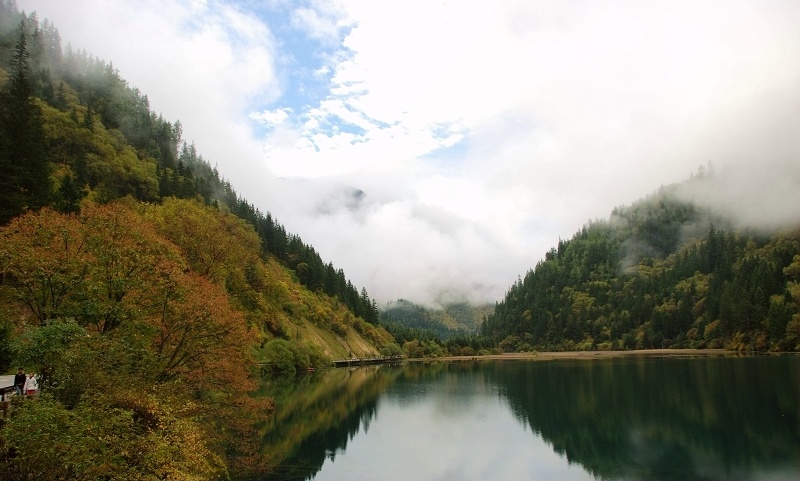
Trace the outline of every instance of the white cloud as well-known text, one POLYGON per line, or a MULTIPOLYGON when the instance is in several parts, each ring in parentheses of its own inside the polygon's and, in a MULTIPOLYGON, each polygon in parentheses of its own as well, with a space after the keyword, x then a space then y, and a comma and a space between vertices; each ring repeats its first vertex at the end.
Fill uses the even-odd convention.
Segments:
POLYGON ((329 41, 335 41, 338 37, 340 25, 337 24, 337 20, 335 16, 335 11, 321 11, 317 9, 303 7, 295 9, 292 13, 291 18, 293 26, 305 32, 309 37, 329 41))
POLYGON ((257 121, 269 127, 276 127, 280 126, 289 120, 292 110, 289 108, 281 108, 274 110, 266 110, 262 112, 254 112, 250 114, 250 119, 257 121))
POLYGON ((278 38, 276 21, 249 9, 250 2, 111 2, 19 0, 20 6, 54 20, 64 39, 112 62, 132 84, 148 94, 155 109, 183 123, 185 135, 245 196, 275 217, 382 302, 399 297, 430 302, 443 290, 487 301, 498 300, 515 278, 534 265, 560 238, 569 238, 588 219, 607 217, 614 206, 630 203, 663 185, 682 180, 710 159, 720 172, 758 172, 761 188, 745 189, 740 181, 721 204, 741 206, 746 217, 788 221, 800 217, 794 205, 800 148, 795 132, 800 124, 800 30, 800 4, 790 1, 752 2, 677 1, 656 4, 631 0, 613 3, 504 0, 499 2, 349 1, 270 2, 265 8, 281 9, 312 52, 299 56, 278 38), (305 68, 313 81, 330 81, 325 88, 298 100, 284 69, 305 68), (292 57, 314 59, 314 66, 274 61, 292 57), (353 188, 365 194, 355 205, 348 200, 353 188), (263 139, 254 138, 251 127, 269 130, 263 139))

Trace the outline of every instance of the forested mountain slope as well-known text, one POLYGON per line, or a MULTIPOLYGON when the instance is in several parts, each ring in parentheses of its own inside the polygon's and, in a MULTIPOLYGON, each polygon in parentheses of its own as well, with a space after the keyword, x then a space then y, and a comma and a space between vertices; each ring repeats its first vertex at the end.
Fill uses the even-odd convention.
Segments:
POLYGON ((401 334, 404 328, 429 331, 443 341, 456 336, 466 336, 476 334, 478 328, 481 324, 492 311, 493 305, 473 305, 467 302, 452 302, 436 308, 423 306, 404 299, 399 299, 388 304, 380 310, 381 323, 397 336, 401 334))
POLYGON ((711 188, 715 173, 703 170, 682 184, 661 188, 658 192, 629 206, 615 209, 609 220, 591 222, 569 240, 561 241, 537 265, 513 285, 480 330, 506 350, 567 350, 657 348, 669 347, 724 348, 743 350, 800 350, 800 218, 796 225, 770 231, 746 229, 677 195, 690 186, 693 190, 711 188))
MULTIPOLYGON (((326 306, 334 298, 336 306, 350 311, 352 320, 358 318, 371 324, 378 320, 377 308, 365 289, 358 290, 345 276, 343 271, 323 262, 312 246, 305 245, 298 236, 290 234, 268 214, 264 214, 240 197, 229 183, 196 152, 194 146, 182 140, 180 122, 171 123, 150 110, 147 97, 121 79, 113 66, 69 46, 63 49, 58 31, 47 20, 40 22, 34 13, 27 16, 17 11, 14 2, 2 1, 0 5, 0 78, 3 101, 0 110, 0 171, 3 175, 0 191, 0 226, 23 212, 47 206, 63 213, 79 213, 83 206, 103 204, 128 196, 142 202, 159 203, 171 198, 186 199, 215 207, 221 213, 230 213, 251 224, 258 238, 262 258, 275 260, 292 271, 293 283, 299 282, 307 291, 320 294, 320 302, 326 306)), ((355 342, 349 348, 345 339, 351 330, 348 323, 332 318, 325 323, 335 343, 315 335, 309 338, 332 356, 377 354, 380 346, 370 342, 355 342)), ((310 333, 272 320, 262 323, 267 336, 287 338, 310 333)), ((174 209, 172 214, 178 217, 188 215, 183 210, 174 209)), ((224 249, 228 247, 206 243, 207 249, 224 249)), ((185 209, 193 208, 189 203, 177 203, 185 209)))
POLYGON ((13 0, 0 0, 0 373, 18 365, 39 374, 41 390, 36 402, 15 401, 10 419, 0 421, 0 479, 220 479, 254 470, 263 459, 253 427, 270 413, 271 401, 250 397, 262 372, 288 373, 329 364, 331 358, 399 353, 400 349, 386 330, 376 325, 377 309, 364 288, 359 292, 332 263, 324 264, 314 249, 247 202, 181 136, 181 128, 151 111, 146 96, 126 84, 110 64, 62 46, 58 32, 50 23, 19 12, 13 0))
POLYGON ((70 47, 62 48, 58 30, 46 20, 40 22, 34 13, 26 16, 16 10, 14 2, 3 0, 0 5, 0 80, 4 83, 0 160, 5 188, 0 194, 0 224, 27 209, 49 204, 64 212, 76 211, 84 198, 101 203, 128 195, 142 201, 153 202, 168 197, 197 198, 231 212, 253 224, 263 243, 262 249, 296 272, 304 286, 339 298, 355 314, 372 323, 377 319, 377 309, 363 288, 359 290, 347 280, 342 270, 322 261, 313 247, 303 243, 299 236, 289 233, 268 213, 263 213, 237 194, 235 190, 196 150, 193 145, 183 140, 180 121, 170 122, 151 110, 147 96, 127 83, 110 64, 70 47))

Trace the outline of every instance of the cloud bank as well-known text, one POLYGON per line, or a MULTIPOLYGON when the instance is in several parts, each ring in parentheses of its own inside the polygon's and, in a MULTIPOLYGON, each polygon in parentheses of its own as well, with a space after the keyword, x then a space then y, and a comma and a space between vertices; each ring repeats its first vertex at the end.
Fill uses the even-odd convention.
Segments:
POLYGON ((359 1, 187 1, 157 2, 18 0, 19 6, 53 21, 65 40, 115 64, 125 79, 149 95, 152 108, 183 124, 185 137, 247 198, 274 216, 383 304, 399 297, 429 304, 443 299, 499 300, 507 288, 561 238, 568 238, 588 220, 608 217, 613 207, 631 203, 662 185, 680 181, 710 160, 724 182, 715 194, 701 199, 760 227, 800 220, 800 62, 800 4, 790 1, 563 2, 504 0, 495 2, 359 1))

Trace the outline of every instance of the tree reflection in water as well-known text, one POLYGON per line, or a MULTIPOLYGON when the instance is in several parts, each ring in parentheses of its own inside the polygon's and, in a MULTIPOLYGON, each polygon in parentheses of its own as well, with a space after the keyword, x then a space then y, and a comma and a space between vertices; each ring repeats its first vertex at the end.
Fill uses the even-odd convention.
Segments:
MULTIPOLYGON (((779 479, 800 479, 800 358, 790 356, 727 358, 626 358, 584 361, 481 361, 457 363, 412 363, 397 367, 389 366, 328 371, 293 383, 268 386, 269 395, 276 398, 276 411, 269 424, 262 427, 264 452, 274 470, 266 479, 313 479, 327 461, 342 455, 353 438, 379 419, 381 400, 404 407, 447 391, 446 398, 467 402, 476 393, 491 394, 504 400, 516 419, 539 436, 570 464, 577 463, 597 479, 652 480, 779 479)), ((469 423, 469 419, 455 415, 446 422, 469 423)))

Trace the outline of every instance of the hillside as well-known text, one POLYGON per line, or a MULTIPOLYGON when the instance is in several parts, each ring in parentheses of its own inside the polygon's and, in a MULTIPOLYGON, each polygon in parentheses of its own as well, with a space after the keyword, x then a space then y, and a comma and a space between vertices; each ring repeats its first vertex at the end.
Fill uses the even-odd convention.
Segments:
POLYGON ((112 65, 68 44, 63 48, 58 30, 46 20, 40 22, 34 12, 27 16, 17 11, 15 3, 2 1, 0 5, 0 80, 3 84, 3 101, 0 112, 0 170, 5 174, 0 181, 0 225, 26 210, 49 205, 62 212, 77 212, 83 199, 102 204, 128 195, 147 203, 170 197, 196 199, 234 214, 252 224, 261 240, 263 251, 294 271, 300 283, 312 290, 336 297, 356 315, 371 323, 377 321, 377 309, 365 289, 356 287, 332 263, 323 261, 313 247, 304 243, 298 235, 290 233, 268 212, 263 212, 238 195, 234 187, 182 135, 181 122, 168 120, 151 110, 147 95, 126 82, 112 65))
MULTIPOLYGON (((265 335, 307 341, 318 346, 327 357, 376 354, 382 345, 362 338, 372 327, 352 329, 356 318, 374 324, 378 313, 364 288, 359 292, 332 263, 324 263, 312 247, 304 244, 298 236, 287 233, 267 212, 266 216, 243 199, 192 146, 181 139, 180 122, 169 122, 150 110, 147 97, 122 79, 111 65, 69 47, 63 50, 57 29, 47 21, 39 22, 35 13, 26 16, 19 13, 13 3, 2 2, 0 58, 6 68, 0 71, 0 79, 4 79, 0 159, 4 182, 0 200, 0 225, 28 210, 48 206, 62 213, 79 213, 87 206, 104 204, 126 197, 148 203, 159 203, 172 199, 189 199, 214 207, 221 215, 232 214, 250 224, 257 237, 259 256, 268 266, 276 262, 292 272, 284 272, 286 289, 293 294, 269 321, 253 320, 265 327, 265 335), (306 317, 314 319, 316 329, 307 327, 306 317), (303 306, 289 307, 295 301, 303 306), (346 320, 343 311, 350 313, 346 320)), ((185 216, 189 203, 176 203, 170 215, 185 216)), ((214 217, 206 212, 199 225, 214 217)), ((208 249, 226 249, 206 243, 208 249)))
POLYGON ((330 359, 400 353, 400 349, 387 331, 376 325, 377 309, 364 288, 357 290, 340 269, 322 261, 314 249, 246 201, 181 136, 180 122, 169 122, 150 110, 148 97, 125 83, 111 65, 69 47, 62 49, 59 33, 51 23, 17 11, 15 2, 0 0, 0 373, 18 365, 39 375, 41 394, 35 404, 16 399, 11 419, 0 421, 0 479, 215 479, 249 471, 259 459, 254 426, 270 415, 271 401, 250 397, 263 374, 287 374, 330 365, 330 359))
MULTIPOLYGON (((10 418, 0 421, 0 479, 84 480, 109 479, 229 479, 258 470, 258 464, 293 456, 279 437, 262 446, 259 432, 272 413, 272 400, 252 396, 263 377, 279 377, 331 365, 331 359, 402 354, 412 357, 479 354, 504 351, 620 349, 682 347, 775 351, 800 351, 800 224, 770 231, 749 229, 678 194, 688 185, 701 190, 714 178, 709 171, 613 212, 608 220, 591 222, 569 240, 561 241, 493 307, 460 303, 433 310, 401 300, 380 311, 367 292, 271 216, 248 202, 182 135, 181 124, 151 110, 147 95, 128 84, 110 64, 62 43, 55 25, 18 11, 14 0, 0 0, 0 373, 20 366, 39 375, 41 389, 34 403, 15 397, 10 418)), ((342 374, 342 385, 308 399, 298 399, 284 415, 297 420, 295 431, 302 437, 313 433, 302 421, 312 404, 322 408, 312 414, 331 427, 367 375, 342 374)), ((354 401, 368 413, 374 410, 373 391, 354 401)))
POLYGON ((130 199, 102 205, 84 205, 79 214, 62 214, 46 208, 19 216, 0 229, 0 315, 7 366, 9 359, 40 376, 41 402, 16 404, 13 417, 0 428, 0 474, 16 480, 23 459, 33 460, 48 474, 75 470, 80 463, 92 465, 93 439, 113 440, 103 448, 102 465, 111 470, 132 470, 144 475, 152 470, 209 475, 228 469, 242 469, 248 462, 251 425, 269 413, 268 401, 249 398, 247 393, 257 387, 257 361, 269 372, 284 374, 329 365, 331 358, 373 355, 400 351, 388 333, 356 317, 339 302, 301 286, 285 266, 260 256, 259 240, 252 227, 235 217, 195 201, 171 199, 149 206, 130 199), (163 449, 175 450, 166 461, 151 464, 121 455, 125 451, 150 456, 163 449), (54 457, 48 447, 56 437, 71 446, 54 457), (25 458, 6 458, 11 448, 24 454, 25 458), (109 463, 105 455, 122 457, 109 463))
POLYGON ((426 307, 404 299, 399 299, 388 304, 380 310, 381 322, 386 325, 394 334, 403 328, 426 331, 430 332, 442 340, 447 340, 453 337, 475 334, 481 324, 493 310, 492 305, 480 305, 476 306, 466 302, 454 303, 448 303, 440 307, 426 307))
POLYGON ((690 188, 696 191, 713 188, 714 173, 701 170, 701 174, 677 185, 662 188, 658 192, 627 207, 616 208, 608 220, 591 222, 569 240, 562 241, 510 289, 480 331, 504 350, 574 350, 682 347, 785 351, 800 350, 800 218, 795 226, 770 231, 742 228, 732 220, 693 203, 680 194, 690 188))

